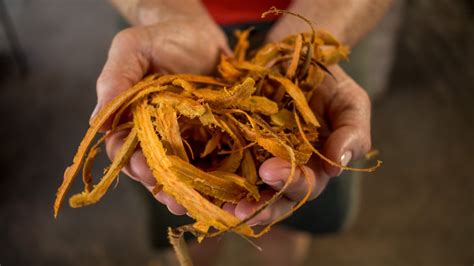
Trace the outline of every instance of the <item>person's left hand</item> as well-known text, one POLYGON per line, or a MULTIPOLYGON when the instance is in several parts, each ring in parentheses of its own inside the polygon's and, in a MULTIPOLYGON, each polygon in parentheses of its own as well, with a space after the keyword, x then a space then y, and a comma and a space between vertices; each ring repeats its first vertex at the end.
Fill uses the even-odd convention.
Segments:
MULTIPOLYGON (((352 160, 359 158, 368 152, 371 146, 370 125, 370 119, 371 107, 369 97, 365 91, 338 66, 329 68, 337 80, 327 77, 322 84, 316 91, 310 103, 313 110, 321 120, 322 126, 319 130, 323 145, 322 154, 334 162, 345 166, 352 160)), ((309 184, 306 180, 301 170, 297 168, 294 178, 285 191, 284 196, 251 219, 247 223, 252 226, 257 225, 266 225, 290 211, 293 206, 304 197, 308 189, 312 189, 310 200, 314 199, 323 191, 331 177, 339 176, 343 171, 314 156, 307 165, 303 167, 309 178, 309 184)), ((270 187, 261 193, 261 198, 259 202, 252 202, 244 199, 236 205, 230 204, 225 204, 224 209, 230 212, 242 220, 250 216, 256 209, 267 201, 279 190, 283 187, 290 173, 290 163, 278 158, 272 158, 265 161, 258 170, 262 181, 270 187)))

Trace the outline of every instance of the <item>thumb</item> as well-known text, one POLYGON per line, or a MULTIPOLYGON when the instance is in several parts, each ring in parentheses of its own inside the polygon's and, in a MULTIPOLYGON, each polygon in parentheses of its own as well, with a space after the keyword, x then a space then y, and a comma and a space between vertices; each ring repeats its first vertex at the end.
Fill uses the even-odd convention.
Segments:
MULTIPOLYGON (((119 32, 114 38, 110 47, 107 60, 99 77, 96 84, 97 96, 97 104, 91 116, 91 120, 95 117, 100 110, 112 99, 139 81, 146 73, 150 65, 148 56, 144 52, 148 43, 144 40, 146 33, 137 28, 131 28, 119 32)), ((101 128, 106 131, 110 126, 110 120, 101 128)))

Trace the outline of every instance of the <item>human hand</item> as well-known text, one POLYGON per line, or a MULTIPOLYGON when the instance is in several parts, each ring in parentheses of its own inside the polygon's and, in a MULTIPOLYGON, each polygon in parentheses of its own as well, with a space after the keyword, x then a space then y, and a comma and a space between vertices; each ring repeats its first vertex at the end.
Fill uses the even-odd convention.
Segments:
POLYGON ((194 19, 180 19, 176 21, 166 21, 147 26, 137 26, 126 29, 118 33, 113 40, 108 54, 108 58, 97 82, 97 92, 98 102, 92 117, 110 100, 142 79, 148 72, 165 74, 172 73, 190 73, 201 74, 211 72, 218 60, 220 52, 230 53, 225 35, 210 18, 194 19))
MULTIPOLYGON (((370 128, 370 101, 366 92, 338 66, 329 68, 337 80, 327 77, 312 97, 310 104, 313 110, 321 120, 322 127, 318 129, 320 133, 320 140, 323 145, 321 151, 324 156, 337 163, 345 166, 352 160, 358 159, 369 151, 371 145, 370 128)), ((293 206, 304 197, 308 189, 312 189, 310 200, 314 199, 323 191, 331 177, 340 175, 343 170, 315 157, 307 165, 303 167, 310 182, 307 182, 301 170, 298 168, 292 181, 284 192, 284 196, 258 214, 247 222, 250 226, 268 224, 290 211, 293 206)), ((267 201, 278 191, 283 187, 290 173, 290 163, 278 158, 271 158, 264 162, 259 169, 259 175, 269 188, 261 193, 261 198, 259 202, 251 201, 244 199, 236 205, 226 204, 224 208, 242 220, 250 216, 256 209, 267 201)))
MULTIPOLYGON (((117 34, 112 42, 107 61, 97 81, 97 92, 98 102, 92 117, 112 99, 142 79, 148 72, 171 73, 193 73, 202 74, 209 73, 215 66, 221 52, 228 52, 229 50, 225 35, 209 17, 196 15, 191 18, 180 16, 177 20, 170 19, 149 25, 129 28, 117 34)), ((137 150, 132 156, 128 165, 124 168, 124 172, 133 179, 141 183, 148 189, 152 191, 155 184, 155 180, 146 162, 141 150, 137 150)), ((127 132, 118 132, 110 135, 106 141, 106 149, 110 158, 114 158, 122 145, 127 132)), ((170 206, 177 205, 172 197, 161 192, 155 195, 159 201, 170 206)), ((185 214, 184 209, 171 207, 171 212, 177 214, 185 214)), ((102 127, 102 131, 107 131, 110 127, 110 121, 102 127)))

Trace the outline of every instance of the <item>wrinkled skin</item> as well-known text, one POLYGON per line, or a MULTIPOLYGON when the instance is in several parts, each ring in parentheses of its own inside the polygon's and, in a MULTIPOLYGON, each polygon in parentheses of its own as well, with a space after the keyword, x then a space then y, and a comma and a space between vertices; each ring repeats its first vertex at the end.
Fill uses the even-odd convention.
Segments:
MULTIPOLYGON (((113 40, 107 61, 97 82, 98 110, 114 97, 141 79, 147 72, 208 74, 214 67, 221 52, 229 53, 224 35, 215 23, 209 20, 200 20, 158 23, 150 26, 133 27, 119 33, 113 40)), ((370 148, 370 101, 364 90, 337 66, 330 68, 337 81, 327 77, 311 101, 311 106, 319 118, 323 118, 321 132, 324 143, 322 152, 327 158, 344 165, 368 152, 370 148)), ((298 170, 284 197, 252 219, 248 223, 253 226, 267 224, 291 209, 294 204, 303 197, 308 189, 312 189, 311 199, 315 199, 325 188, 330 178, 341 174, 341 170, 314 158, 305 168, 310 180, 309 184, 305 182, 300 170, 298 170)), ((263 192, 260 202, 249 202, 245 199, 236 205, 225 204, 223 208, 241 219, 248 217, 258 206, 267 200, 282 187, 289 174, 290 163, 277 158, 271 158, 263 163, 259 170, 259 176, 272 188, 263 192)), ((128 166, 124 169, 125 173, 151 191, 156 183, 141 151, 137 150, 133 155, 128 166)), ((187 211, 171 197, 162 191, 154 195, 158 201, 166 205, 171 213, 178 215, 184 215, 187 211)), ((107 141, 107 150, 109 157, 113 159, 123 142, 126 132, 119 132, 112 135, 107 141)), ((104 126, 103 131, 107 130, 110 124, 104 126)))

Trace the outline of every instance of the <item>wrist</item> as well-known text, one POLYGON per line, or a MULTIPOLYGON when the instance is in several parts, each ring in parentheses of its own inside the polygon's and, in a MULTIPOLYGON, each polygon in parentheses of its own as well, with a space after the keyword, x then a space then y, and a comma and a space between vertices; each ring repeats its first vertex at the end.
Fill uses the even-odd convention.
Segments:
MULTIPOLYGON (((392 0, 339 0, 325 1, 303 0, 295 0, 290 7, 289 10, 304 16, 308 19, 313 22, 316 29, 323 29, 329 32, 334 36, 343 44, 350 47, 354 45, 372 29, 389 8, 394 1, 392 0)), ((283 15, 278 21, 274 28, 270 31, 267 37, 267 41, 278 41, 289 35, 301 32, 306 32, 310 30, 307 24, 291 16, 283 15)))
MULTIPOLYGON (((330 33, 340 42, 345 45, 347 45, 346 22, 347 14, 342 14, 345 12, 353 12, 350 10, 341 10, 337 3, 342 1, 336 0, 333 2, 316 1, 316 5, 305 0, 301 1, 295 1, 289 10, 306 18, 311 22, 316 31, 321 29, 330 33), (336 13, 341 14, 340 16, 335 16, 336 13)), ((267 42, 278 42, 290 35, 311 31, 311 29, 307 22, 288 14, 283 14, 276 23, 274 27, 270 30, 266 38, 267 42)))
POLYGON ((114 2, 125 2, 117 8, 122 11, 124 8, 126 12, 121 12, 129 21, 132 25, 139 26, 145 26, 160 23, 174 22, 210 18, 206 10, 202 5, 200 1, 194 0, 175 0, 171 1, 165 0, 134 0, 130 1, 122 0, 111 0, 114 2))

